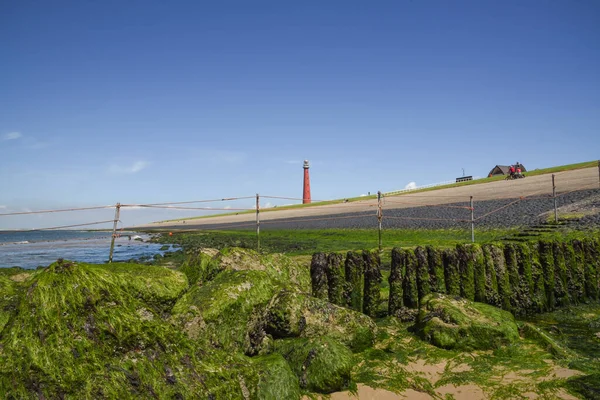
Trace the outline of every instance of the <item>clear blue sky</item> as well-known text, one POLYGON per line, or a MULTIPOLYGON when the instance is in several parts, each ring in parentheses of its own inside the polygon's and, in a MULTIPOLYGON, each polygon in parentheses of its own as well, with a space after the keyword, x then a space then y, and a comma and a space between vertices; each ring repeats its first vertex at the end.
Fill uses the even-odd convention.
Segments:
MULTIPOLYGON (((412 181, 419 185, 449 180, 463 174, 485 176, 494 165, 521 162, 529 169, 598 159, 600 146, 600 2, 594 0, 424 1, 57 1, 45 2, 21 0, 0 2, 0 212, 105 204, 195 200, 261 194, 302 197, 302 159, 310 159, 313 199, 330 199, 400 189, 412 181)), ((0 228, 35 227, 113 218, 111 212, 80 215, 64 214, 30 217, 0 217, 0 228)), ((130 210, 123 218, 125 225, 190 214, 173 211, 152 213, 130 210)), ((232 205, 251 208, 252 200, 232 205)))

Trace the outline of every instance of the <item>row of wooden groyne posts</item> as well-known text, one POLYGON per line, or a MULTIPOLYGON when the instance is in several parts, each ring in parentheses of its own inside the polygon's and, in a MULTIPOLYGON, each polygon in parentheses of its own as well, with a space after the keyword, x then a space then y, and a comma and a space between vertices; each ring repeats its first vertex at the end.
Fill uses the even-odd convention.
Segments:
MULTIPOLYGON (((566 305, 600 300, 600 238, 591 236, 582 239, 560 240, 542 240, 528 243, 460 244, 453 248, 441 248, 430 246, 411 248, 394 248, 391 253, 387 314, 395 315, 403 310, 418 308, 420 299, 432 292, 447 294, 500 307, 517 315, 523 315, 550 311, 566 305)), ((312 295, 327 300, 332 303, 359 311, 373 317, 380 315, 382 274, 380 256, 377 251, 364 250, 359 252, 348 252, 345 256, 338 253, 313 253, 311 264, 312 295)))

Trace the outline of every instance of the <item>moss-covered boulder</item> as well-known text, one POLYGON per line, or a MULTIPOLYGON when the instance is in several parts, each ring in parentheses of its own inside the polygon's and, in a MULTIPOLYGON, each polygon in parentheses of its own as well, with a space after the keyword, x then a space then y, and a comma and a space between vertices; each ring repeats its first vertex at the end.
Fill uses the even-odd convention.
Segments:
POLYGON ((298 377, 291 368, 289 364, 279 352, 267 355, 252 358, 254 366, 258 373, 258 383, 256 386, 256 396, 251 397, 263 400, 279 400, 283 399, 296 400, 301 397, 298 377))
POLYGON ((350 350, 340 342, 327 336, 313 338, 300 338, 276 340, 274 346, 276 352, 282 355, 288 362, 295 373, 298 377, 301 388, 312 392, 329 393, 342 390, 348 387, 351 377, 350 373, 353 365, 353 356, 350 350))
POLYGON ((158 313, 166 312, 170 310, 180 296, 188 289, 189 285, 187 278, 185 274, 160 266, 146 265, 131 263, 113 263, 109 264, 97 265, 88 264, 88 268, 100 270, 109 273, 115 278, 119 278, 123 285, 123 289, 127 290, 132 296, 144 301, 144 303, 151 306, 158 313))
MULTIPOLYGON (((64 398, 99 399, 130 398, 243 398, 244 393, 256 394, 260 383, 259 371, 252 360, 242 355, 211 348, 200 347, 158 314, 156 304, 158 297, 169 301, 169 296, 154 296, 162 291, 154 287, 141 295, 134 294, 132 278, 142 274, 134 268, 130 274, 126 271, 117 272, 117 268, 60 261, 34 274, 17 293, 16 309, 4 327, 0 339, 0 392, 4 398, 24 399, 33 398, 59 399, 64 398)), ((166 286, 164 293, 176 293, 181 287, 181 273, 149 267, 146 284, 152 280, 152 274, 166 286)))
POLYGON ((415 330, 420 337, 438 347, 449 349, 467 350, 484 349, 492 349, 518 340, 519 336, 517 326, 513 317, 510 313, 486 304, 474 302, 461 298, 438 294, 430 294, 423 299, 415 327, 415 330))
POLYGON ((201 285, 205 282, 213 279, 220 270, 218 264, 209 253, 205 253, 201 251, 190 252, 186 257, 182 264, 178 269, 178 270, 186 275, 190 285, 194 285, 198 284, 201 285))
POLYGON ((276 338, 301 337, 317 337, 326 335, 336 339, 347 345, 355 351, 359 351, 372 345, 374 341, 376 326, 372 319, 365 315, 356 311, 338 306, 323 300, 301 293, 284 290, 277 294, 270 303, 266 313, 266 332, 276 338))
POLYGON ((242 351, 254 355, 258 350, 264 337, 262 330, 262 324, 263 312, 272 296, 283 287, 265 271, 259 270, 222 271, 211 281, 201 286, 196 286, 182 296, 172 309, 172 318, 176 325, 184 330, 190 339, 209 343, 213 346, 242 351))
POLYGON ((253 250, 237 248, 225 248, 213 257, 213 261, 216 265, 217 271, 240 271, 249 270, 264 271, 274 280, 287 286, 295 285, 299 291, 310 292, 311 285, 310 272, 308 268, 286 256, 281 254, 276 254, 262 255, 253 250))
POLYGON ((0 334, 8 321, 11 315, 14 313, 16 300, 16 294, 15 283, 7 277, 0 275, 0 334))

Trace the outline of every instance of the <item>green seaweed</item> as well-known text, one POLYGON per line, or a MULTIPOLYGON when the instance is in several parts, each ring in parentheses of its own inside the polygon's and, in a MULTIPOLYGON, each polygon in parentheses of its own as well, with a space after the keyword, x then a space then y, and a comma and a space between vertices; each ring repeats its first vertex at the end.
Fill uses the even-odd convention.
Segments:
POLYGON ((280 354, 288 361, 292 370, 298 377, 301 388, 312 392, 329 393, 345 389, 349 386, 351 370, 353 365, 353 356, 349 349, 336 340, 326 336, 315 338, 300 338, 276 340, 274 346, 275 351, 280 354))

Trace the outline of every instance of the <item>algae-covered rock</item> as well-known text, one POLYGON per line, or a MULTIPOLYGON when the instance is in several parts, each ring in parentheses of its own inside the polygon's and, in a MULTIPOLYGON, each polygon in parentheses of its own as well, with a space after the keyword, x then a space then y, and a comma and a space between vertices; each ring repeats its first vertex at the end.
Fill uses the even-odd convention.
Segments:
POLYGON ((281 289, 281 285, 270 276, 266 271, 256 270, 223 271, 211 281, 202 286, 196 286, 182 296, 173 308, 172 313, 174 322, 185 331, 189 338, 210 343, 214 346, 240 350, 252 354, 256 352, 264 336, 261 332, 261 320, 264 309, 271 298, 281 289))
POLYGON ((201 272, 201 276, 209 279, 201 280, 179 299, 172 311, 172 320, 185 331, 189 338, 219 347, 242 351, 250 355, 256 354, 261 350, 265 336, 263 328, 264 311, 269 301, 279 290, 286 288, 291 291, 311 290, 308 270, 285 256, 275 255, 262 256, 254 251, 234 248, 222 250, 210 259, 202 255, 198 256, 200 261, 196 265, 201 272))
POLYGON ((298 377, 292 370, 289 363, 278 353, 274 353, 265 356, 261 356, 252 358, 255 367, 258 371, 259 379, 256 392, 256 398, 263 400, 279 400, 284 399, 295 400, 301 397, 298 377))
POLYGON ((295 285, 299 291, 309 292, 311 285, 309 269, 283 254, 276 254, 262 255, 253 250, 237 248, 225 248, 213 257, 219 271, 236 271, 253 270, 264 271, 274 280, 287 286, 295 285))
POLYGON ((324 300, 319 299, 298 292, 282 291, 273 298, 266 312, 266 322, 265 331, 276 338, 299 337, 315 337, 327 335, 340 341, 354 350, 359 351, 373 344, 376 326, 372 319, 365 315, 350 309, 337 306, 324 300))
POLYGON ((423 299, 415 328, 417 333, 420 337, 438 347, 449 349, 468 350, 483 349, 493 349, 516 341, 519 337, 517 326, 513 316, 508 312, 486 304, 474 302, 465 299, 438 294, 430 294, 423 299))
MULTIPOLYGON (((24 399, 29 398, 57 399, 61 398, 102 399, 125 398, 243 398, 242 385, 236 385, 240 379, 250 382, 249 391, 255 394, 258 380, 249 358, 218 350, 202 350, 196 346, 180 331, 154 311, 154 303, 160 296, 148 295, 157 292, 155 286, 146 293, 137 297, 131 288, 138 284, 130 281, 141 275, 151 281, 151 276, 134 271, 130 275, 122 264, 123 272, 111 271, 110 265, 103 267, 65 261, 60 261, 33 275, 19 292, 16 310, 4 328, 0 340, 0 391, 4 398, 24 399)), ((170 281, 159 268, 149 268, 147 274, 155 273, 155 279, 168 286, 170 281)), ((164 292, 177 291, 180 285, 175 278, 174 288, 166 288, 164 292)))
POLYGON ((0 275, 0 334, 4 327, 13 313, 15 309, 16 297, 15 283, 9 279, 4 276, 0 275))
POLYGON ((132 296, 142 299, 147 304, 152 306, 156 312, 164 312, 170 310, 177 300, 187 289, 189 285, 186 277, 183 273, 159 266, 137 264, 119 263, 110 263, 112 264, 95 265, 89 264, 87 268, 103 270, 111 273, 112 276, 120 278, 123 283, 123 288, 129 292, 132 296))
POLYGON ((347 388, 350 382, 353 356, 350 350, 340 342, 327 336, 315 338, 306 338, 284 339, 275 341, 275 352, 282 354, 298 377, 301 388, 309 391, 321 393, 329 393, 347 388))
POLYGON ((218 264, 211 255, 203 252, 194 252, 189 254, 188 254, 184 261, 178 270, 186 275, 190 285, 202 284, 207 281, 213 279, 220 270, 218 264))

